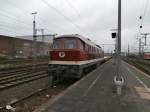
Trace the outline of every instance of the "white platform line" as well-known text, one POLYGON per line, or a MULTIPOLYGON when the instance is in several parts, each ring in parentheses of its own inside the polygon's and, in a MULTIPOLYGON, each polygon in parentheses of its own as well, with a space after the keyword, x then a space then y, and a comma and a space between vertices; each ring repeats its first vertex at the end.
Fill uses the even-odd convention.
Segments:
POLYGON ((86 96, 91 89, 96 83, 99 78, 100 78, 101 74, 99 74, 96 78, 91 84, 85 92, 84 92, 83 96, 86 96))
POLYGON ((141 85, 149 92, 150 95, 150 90, 146 84, 136 75, 127 67, 126 67, 128 71, 128 73, 129 71, 131 75, 132 74, 141 85))

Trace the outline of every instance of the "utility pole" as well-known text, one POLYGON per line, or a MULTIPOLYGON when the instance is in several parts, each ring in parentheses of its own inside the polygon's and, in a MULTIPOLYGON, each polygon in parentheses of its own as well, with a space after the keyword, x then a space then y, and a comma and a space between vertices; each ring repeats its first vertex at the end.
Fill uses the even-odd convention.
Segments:
POLYGON ((45 47, 45 43, 43 42, 45 42, 44 29, 41 29, 42 39, 42 55, 44 55, 45 47))
POLYGON ((150 35, 150 33, 141 33, 141 35, 144 35, 145 41, 145 47, 147 44, 147 36, 150 35))
POLYGON ((120 58, 121 52, 121 0, 118 0, 118 40, 117 38, 118 42, 118 55, 120 58))
POLYGON ((105 48, 104 44, 102 44, 104 55, 105 57, 105 50, 104 52, 105 48))
POLYGON ((142 45, 141 48, 142 48, 141 55, 143 55, 144 51, 144 45, 142 45))
POLYGON ((120 73, 119 73, 121 62, 121 0, 118 0, 118 34, 116 40, 116 48, 117 52, 116 50, 117 55, 117 59, 116 62, 117 60, 116 64, 117 64, 116 68, 117 76, 120 77, 121 77, 120 73))
POLYGON ((37 59, 36 50, 36 45, 37 37, 36 32, 37 34, 36 27, 36 23, 35 19, 37 12, 32 12, 34 13, 30 13, 34 16, 33 25, 33 48, 32 46, 33 59, 34 64, 36 65, 36 57, 37 59))
POLYGON ((141 38, 139 38, 139 57, 141 54, 141 38))
POLYGON ((118 29, 117 44, 117 61, 116 72, 116 76, 114 77, 114 81, 116 85, 117 89, 117 94, 120 96, 122 92, 122 87, 124 83, 124 79, 122 75, 121 77, 121 70, 120 72, 121 62, 121 0, 118 0, 118 29))
POLYGON ((130 47, 128 43, 128 57, 130 53, 130 47))
POLYGON ((42 39, 43 44, 45 40, 44 35, 44 29, 41 29, 42 39))

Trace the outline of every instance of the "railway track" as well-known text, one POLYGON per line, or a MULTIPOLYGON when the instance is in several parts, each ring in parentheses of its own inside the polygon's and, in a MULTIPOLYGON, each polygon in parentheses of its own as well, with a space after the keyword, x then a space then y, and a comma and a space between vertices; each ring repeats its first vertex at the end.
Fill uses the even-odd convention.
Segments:
POLYGON ((148 61, 143 60, 145 61, 141 60, 131 59, 125 59, 125 61, 131 64, 140 69, 146 73, 150 75, 150 62, 148 61))
MULTIPOLYGON (((33 63, 33 59, 11 59, 9 60, 9 59, 4 61, 1 63, 6 64, 10 64, 23 63, 33 63)), ((48 60, 48 58, 44 58, 46 59, 38 59, 38 62, 47 62, 48 60)))
POLYGON ((0 73, 0 78, 3 77, 11 75, 17 74, 28 71, 35 70, 34 68, 39 69, 43 69, 47 68, 48 65, 46 64, 40 64, 33 66, 34 65, 30 65, 22 67, 18 67, 13 69, 7 69, 9 70, 5 69, 7 70, 1 70, 0 73))
MULTIPOLYGON (((8 72, 11 74, 6 74, 9 76, 6 76, 0 77, 0 91, 4 89, 8 89, 10 87, 16 86, 21 84, 29 82, 35 80, 49 76, 48 75, 46 70, 47 70, 46 66, 44 69, 39 66, 39 68, 37 69, 31 69, 33 68, 26 70, 27 69, 15 71, 8 72)), ((38 98, 38 94, 39 94, 47 90, 50 91, 52 91, 51 95, 53 95, 51 96, 58 94, 54 91, 58 91, 58 92, 63 90, 70 85, 75 82, 74 80, 68 83, 65 83, 69 81, 61 82, 60 85, 63 85, 62 88, 59 89, 59 86, 55 86, 54 89, 49 86, 47 88, 41 89, 29 94, 28 95, 18 99, 4 106, 0 107, 0 112, 2 111, 3 112, 10 112, 8 108, 7 110, 7 106, 14 106, 20 103, 21 102, 26 101, 26 100, 31 98, 32 100, 32 97, 37 96, 38 98)), ((42 96, 40 97, 44 97, 46 96, 42 96)))
MULTIPOLYGON (((35 64, 32 63, 28 64, 24 64, 26 63, 22 64, 21 63, 19 64, 15 63, 17 64, 14 63, 13 65, 0 68, 0 72, 4 71, 8 71, 22 68, 26 68, 29 67, 27 68, 34 66, 34 65, 37 66, 41 65, 40 66, 43 64, 44 65, 45 64, 46 66, 47 62, 39 62, 41 63, 36 63, 36 65, 35 64)), ((0 65, 1 65, 1 64, 0 63, 0 65)), ((3 65, 3 64, 2 63, 2 65, 3 65)))
POLYGON ((47 66, 45 65, 41 65, 43 66, 37 65, 39 66, 35 66, 37 67, 33 69, 32 67, 22 68, 17 70, 17 69, 9 71, 6 71, 0 72, 0 90, 8 88, 13 86, 17 86, 17 85, 21 84, 35 80, 45 77, 49 76, 48 75, 46 71, 47 70, 47 66))

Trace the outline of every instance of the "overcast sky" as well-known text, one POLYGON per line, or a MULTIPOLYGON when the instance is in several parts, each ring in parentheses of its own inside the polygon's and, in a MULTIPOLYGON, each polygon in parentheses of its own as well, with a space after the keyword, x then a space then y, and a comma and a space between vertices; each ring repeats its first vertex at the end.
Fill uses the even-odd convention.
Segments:
MULTIPOLYGON (((39 13, 36 15, 37 29, 44 28, 45 30, 45 34, 52 34, 56 33, 60 35, 63 34, 80 34, 92 40, 98 44, 114 44, 114 39, 111 38, 111 29, 117 29, 117 0, 0 0, 0 35, 10 35, 14 36, 21 35, 31 35, 33 31, 32 30, 32 25, 33 17, 31 13, 37 11, 39 13)), ((138 48, 138 40, 136 40, 137 36, 137 33, 139 33, 139 28, 141 21, 139 18, 139 16, 143 15, 146 6, 147 0, 122 0, 122 50, 125 51, 127 50, 128 42, 132 51, 138 48)), ((150 1, 149 1, 143 24, 143 28, 141 32, 150 32, 150 1)), ((105 51, 111 52, 114 46, 109 45, 105 45, 105 51)), ((147 43, 150 45, 150 35, 147 43)), ((146 46, 145 48, 150 48, 150 46, 146 46)), ((40 32, 37 33, 40 34, 40 32)))

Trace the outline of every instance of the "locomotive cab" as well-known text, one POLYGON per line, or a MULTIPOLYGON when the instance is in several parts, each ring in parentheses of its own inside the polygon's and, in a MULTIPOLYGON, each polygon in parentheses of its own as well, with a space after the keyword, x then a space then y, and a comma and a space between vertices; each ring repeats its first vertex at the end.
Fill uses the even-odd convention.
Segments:
POLYGON ((83 43, 80 39, 72 37, 65 37, 61 38, 58 38, 54 39, 53 46, 52 50, 50 50, 50 54, 51 60, 64 61, 80 61, 85 60, 87 59, 87 55, 84 51, 84 41, 83 43))

